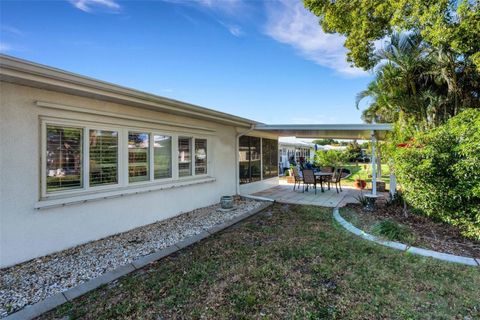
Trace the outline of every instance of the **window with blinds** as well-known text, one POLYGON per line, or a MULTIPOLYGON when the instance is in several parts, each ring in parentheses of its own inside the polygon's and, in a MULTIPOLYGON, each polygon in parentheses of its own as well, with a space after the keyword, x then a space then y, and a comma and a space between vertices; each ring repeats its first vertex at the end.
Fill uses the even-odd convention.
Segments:
POLYGON ((172 139, 170 136, 158 135, 155 134, 153 137, 154 141, 154 179, 158 179, 171 178, 172 176, 172 139))
POLYGON ((179 137, 178 140, 178 157, 179 173, 179 177, 183 177, 192 175, 191 148, 192 139, 190 138, 179 137))
POLYGON ((82 188, 82 144, 83 128, 47 125, 46 129, 47 133, 46 146, 46 191, 51 192, 63 190, 82 188))
MULTIPOLYGON (((149 184, 163 184, 182 177, 201 176, 206 175, 208 170, 207 151, 207 139, 181 136, 174 134, 163 134, 143 128, 134 130, 121 126, 109 127, 102 127, 95 123, 83 123, 79 121, 52 122, 48 121, 42 121, 42 129, 45 134, 42 138, 42 158, 41 197, 45 199, 54 196, 70 195, 80 193, 129 187, 131 183, 146 182, 142 186, 149 184), (177 166, 174 150, 178 150, 178 173, 175 166, 177 166)), ((259 163, 260 159, 256 153, 254 161, 259 163)), ((258 145, 255 150, 260 150, 258 145)))
POLYGON ((205 139, 195 139, 195 175, 207 174, 207 140, 205 139))
POLYGON ((113 184, 118 184, 118 131, 94 130, 89 130, 89 181, 91 186, 95 186, 113 184))
POLYGON ((149 133, 141 132, 142 133, 134 132, 129 132, 128 137, 128 164, 129 182, 150 181, 149 170, 150 163, 149 154, 149 133))

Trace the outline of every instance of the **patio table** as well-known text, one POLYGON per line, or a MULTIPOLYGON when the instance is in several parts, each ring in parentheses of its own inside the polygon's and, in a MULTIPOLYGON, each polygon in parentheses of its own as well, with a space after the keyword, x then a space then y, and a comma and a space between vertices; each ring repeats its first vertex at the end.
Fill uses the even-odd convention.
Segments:
POLYGON ((314 173, 316 180, 317 178, 320 182, 321 188, 321 192, 324 192, 323 183, 325 181, 325 177, 331 177, 333 174, 333 172, 316 172, 314 173))

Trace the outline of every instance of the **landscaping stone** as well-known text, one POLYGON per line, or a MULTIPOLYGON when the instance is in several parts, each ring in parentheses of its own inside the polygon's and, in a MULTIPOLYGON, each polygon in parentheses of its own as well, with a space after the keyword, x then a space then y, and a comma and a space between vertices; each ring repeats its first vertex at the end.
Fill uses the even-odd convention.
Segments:
POLYGON ((0 318, 4 317, 25 307, 59 294, 64 292, 69 299, 79 295, 97 286, 113 280, 130 271, 131 268, 138 268, 169 254, 170 250, 174 251, 177 245, 186 246, 190 241, 202 239, 210 234, 206 230, 213 229, 229 221, 238 221, 237 218, 262 207, 265 203, 251 199, 237 197, 234 204, 235 210, 224 212, 218 211, 220 204, 194 210, 169 219, 161 221, 116 235, 88 243, 11 267, 0 270, 0 318))

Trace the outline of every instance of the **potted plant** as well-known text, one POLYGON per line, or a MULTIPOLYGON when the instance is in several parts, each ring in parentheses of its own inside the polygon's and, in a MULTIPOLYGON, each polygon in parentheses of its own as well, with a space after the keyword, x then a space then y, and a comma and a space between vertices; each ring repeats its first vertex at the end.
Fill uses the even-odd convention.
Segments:
MULTIPOLYGON (((361 190, 365 189, 367 184, 365 179, 362 179, 362 176, 359 175, 357 179, 355 179, 354 183, 354 187, 361 190)), ((365 170, 367 166, 365 164, 364 166, 365 170)))
POLYGON ((284 171, 286 176, 287 182, 288 183, 294 183, 295 181, 293 174, 292 165, 290 165, 292 166, 284 171))

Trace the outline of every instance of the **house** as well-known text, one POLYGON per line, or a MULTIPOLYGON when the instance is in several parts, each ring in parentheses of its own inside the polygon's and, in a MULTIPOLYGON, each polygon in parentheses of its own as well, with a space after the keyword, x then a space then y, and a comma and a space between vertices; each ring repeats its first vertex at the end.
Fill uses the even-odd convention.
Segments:
POLYGON ((251 120, 120 86, 8 56, 0 55, 0 267, 5 267, 171 217, 187 211, 217 203, 222 195, 250 194, 278 184, 278 136, 292 136, 319 137, 333 135, 360 138, 377 137, 390 128, 381 125, 325 126, 317 125, 311 126, 267 125, 251 120))
POLYGON ((313 162, 316 149, 317 146, 311 142, 295 139, 291 137, 287 137, 279 139, 279 166, 280 174, 284 173, 285 168, 289 168, 292 161, 296 163, 302 160, 313 162))

